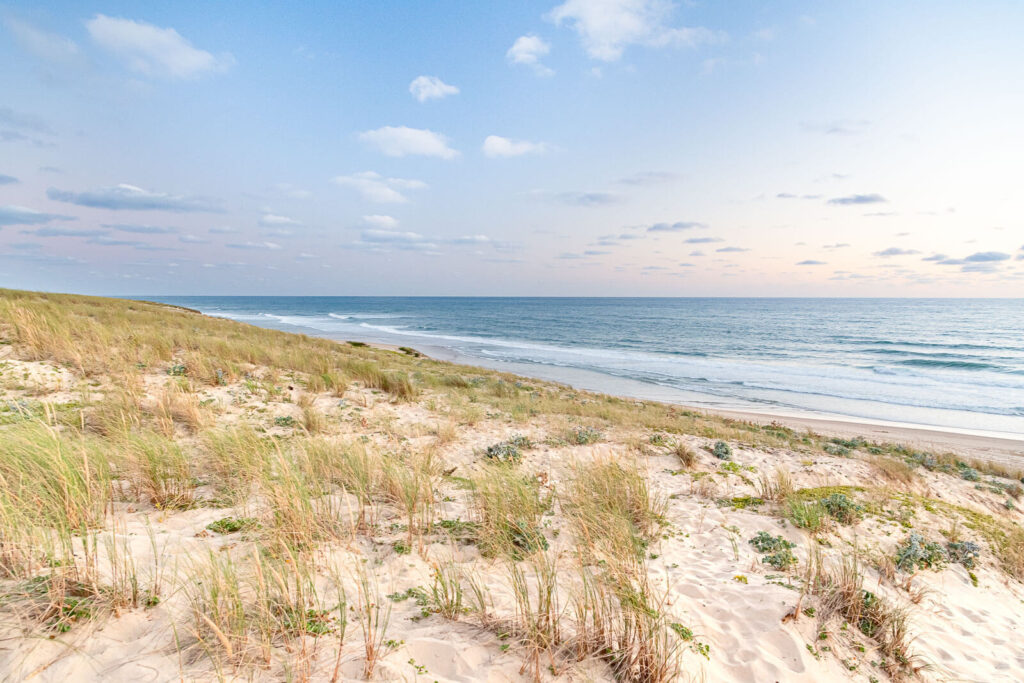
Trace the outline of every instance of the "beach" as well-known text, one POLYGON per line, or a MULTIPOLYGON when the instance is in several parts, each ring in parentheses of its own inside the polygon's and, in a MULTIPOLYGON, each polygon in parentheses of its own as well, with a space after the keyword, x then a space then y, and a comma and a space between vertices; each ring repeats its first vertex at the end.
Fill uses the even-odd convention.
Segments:
POLYGON ((1 290, 0 300, 0 521, 0 678, 43 681, 246 680, 636 681, 1015 680, 1023 665, 1024 534, 1020 509, 1022 468, 1011 445, 983 437, 799 420, 741 413, 717 414, 653 400, 597 394, 553 382, 436 360, 409 348, 379 348, 264 329, 157 304, 1 290))

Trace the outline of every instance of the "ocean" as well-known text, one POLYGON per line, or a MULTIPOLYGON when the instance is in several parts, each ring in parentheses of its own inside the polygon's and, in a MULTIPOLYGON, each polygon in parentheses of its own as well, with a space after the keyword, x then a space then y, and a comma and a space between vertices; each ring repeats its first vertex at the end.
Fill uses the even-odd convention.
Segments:
POLYGON ((565 382, 581 388, 711 408, 918 425, 1003 436, 1024 436, 1024 300, 1013 299, 850 299, 675 298, 217 297, 162 297, 157 300, 256 325, 344 340, 358 340, 416 347, 435 357, 565 382))

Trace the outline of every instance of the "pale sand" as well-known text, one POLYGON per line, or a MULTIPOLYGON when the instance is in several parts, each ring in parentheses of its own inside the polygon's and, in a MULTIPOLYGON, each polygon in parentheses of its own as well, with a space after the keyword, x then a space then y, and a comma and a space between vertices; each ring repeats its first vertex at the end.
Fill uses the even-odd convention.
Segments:
MULTIPOLYGON (((680 437, 697 451, 703 479, 677 472, 678 462, 666 449, 646 446, 641 454, 627 443, 633 436, 645 442, 647 433, 609 428, 604 442, 588 446, 548 446, 542 441, 563 423, 544 416, 519 425, 496 416, 461 428, 456 441, 438 446, 442 460, 464 478, 480 467, 482 448, 518 433, 542 444, 526 452, 525 468, 543 476, 552 490, 564 489, 574 464, 612 456, 638 461, 656 493, 669 498, 665 536, 649 548, 655 589, 665 596, 664 611, 696 634, 693 643, 683 644, 681 681, 888 681, 871 641, 833 622, 825 639, 818 638, 821 625, 812 617, 782 621, 797 603, 798 593, 784 585, 789 579, 765 565, 747 541, 758 531, 781 534, 795 543, 802 564, 814 546, 833 564, 854 543, 866 554, 891 555, 908 530, 895 521, 871 515, 855 527, 837 527, 825 547, 770 514, 718 505, 715 501, 756 494, 757 475, 782 468, 790 472, 797 488, 830 485, 878 486, 884 482, 868 460, 778 450, 736 448, 733 459, 743 469, 731 475, 704 449, 714 441, 696 436, 680 437), (709 645, 708 659, 696 652, 695 643, 709 645)), ((119 504, 117 538, 129 542, 138 568, 154 566, 147 526, 154 528, 167 586, 159 606, 80 626, 52 640, 21 632, 22 625, 5 612, 0 620, 0 680, 60 682, 215 681, 219 676, 200 652, 177 653, 176 637, 187 642, 189 619, 181 588, 193 559, 211 550, 225 552, 238 540, 205 532, 207 523, 242 510, 205 508, 170 512, 119 504)), ((911 579, 911 590, 928 589, 919 603, 868 568, 865 587, 907 608, 916 639, 912 648, 931 669, 921 673, 927 681, 1021 681, 1024 670, 1024 585, 1004 575, 984 544, 975 588, 963 567, 955 565, 940 573, 924 571, 911 579)), ((435 614, 421 620, 412 599, 394 603, 387 636, 400 644, 383 658, 377 680, 426 681, 522 681, 523 652, 471 614, 452 623, 435 614)), ((475 547, 433 543, 422 554, 396 555, 390 547, 402 532, 360 538, 325 551, 322 562, 341 569, 351 604, 356 594, 353 568, 369 558, 382 595, 430 584, 431 563, 449 557, 488 588, 498 619, 513 614, 508 579, 503 563, 481 557, 475 547)), ((433 444, 427 428, 439 419, 421 404, 393 403, 370 391, 350 388, 344 399, 358 414, 325 394, 315 404, 340 424, 339 439, 366 433, 380 449, 433 444), (366 424, 388 424, 386 433, 371 431, 366 424)), ((1002 498, 961 479, 922 470, 908 491, 1022 523, 1024 514, 1002 509, 1002 498)), ((276 415, 300 415, 295 403, 271 402, 267 414, 252 413, 263 406, 236 386, 201 389, 223 411, 218 422, 255 418, 268 425, 276 415)), ((552 553, 561 555, 566 577, 559 587, 563 619, 571 624, 572 533, 559 512, 546 525, 552 553)), ((543 680, 610 681, 609 668, 591 659, 581 663, 563 662, 557 678, 543 670, 543 680)), ((341 652, 343 680, 358 680, 362 662, 360 629, 353 618, 341 652)), ((438 490, 438 518, 471 518, 464 493, 446 482, 438 490)), ((330 681, 337 640, 323 638, 309 666, 309 680, 330 681)), ((917 506, 911 519, 914 529, 936 540, 950 523, 941 515, 917 506)), ((46 364, 11 361, 17 371, 55 383, 55 397, 71 380, 46 364)), ((220 675, 227 680, 279 681, 286 677, 280 664, 220 675)), ((402 519, 397 509, 381 507, 382 527, 402 519)), ((878 502, 895 510, 899 503, 886 497, 878 502)), ((960 529, 966 539, 981 541, 970 529, 960 529)), ((167 378, 152 376, 153 387, 167 378)))

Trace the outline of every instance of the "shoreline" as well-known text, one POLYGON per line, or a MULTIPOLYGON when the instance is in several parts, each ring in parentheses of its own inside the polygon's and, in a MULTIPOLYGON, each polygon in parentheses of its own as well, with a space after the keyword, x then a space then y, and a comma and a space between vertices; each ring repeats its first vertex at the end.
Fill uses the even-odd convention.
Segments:
MULTIPOLYGON (((489 365, 473 358, 444 347, 414 344, 402 345, 413 349, 428 359, 472 367, 484 367, 535 379, 563 384, 575 389, 648 401, 655 401, 679 406, 696 412, 765 425, 775 423, 800 431, 810 431, 827 437, 848 438, 862 437, 875 442, 896 443, 924 450, 954 453, 965 457, 1017 466, 1024 462, 1024 434, 1019 439, 998 434, 973 433, 965 430, 894 422, 873 421, 839 415, 799 415, 724 407, 709 407, 676 399, 659 387, 631 381, 611 379, 628 391, 618 392, 589 386, 583 377, 585 372, 567 368, 560 368, 561 379, 530 372, 530 365, 496 362, 489 365), (631 384, 640 385, 639 391, 628 392, 631 384)), ((400 345, 368 340, 331 338, 341 344, 356 341, 378 349, 400 352, 400 345)))

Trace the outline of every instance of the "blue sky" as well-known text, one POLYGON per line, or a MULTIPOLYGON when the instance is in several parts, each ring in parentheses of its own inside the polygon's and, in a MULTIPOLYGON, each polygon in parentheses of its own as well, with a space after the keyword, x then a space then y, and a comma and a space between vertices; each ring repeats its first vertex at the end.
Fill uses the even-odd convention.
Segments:
POLYGON ((656 0, 550 0, 546 2, 200 3, 0 3, 0 286, 112 294, 239 294, 1024 296, 1024 89, 1024 4, 1017 2, 751 2, 721 3, 656 0))

